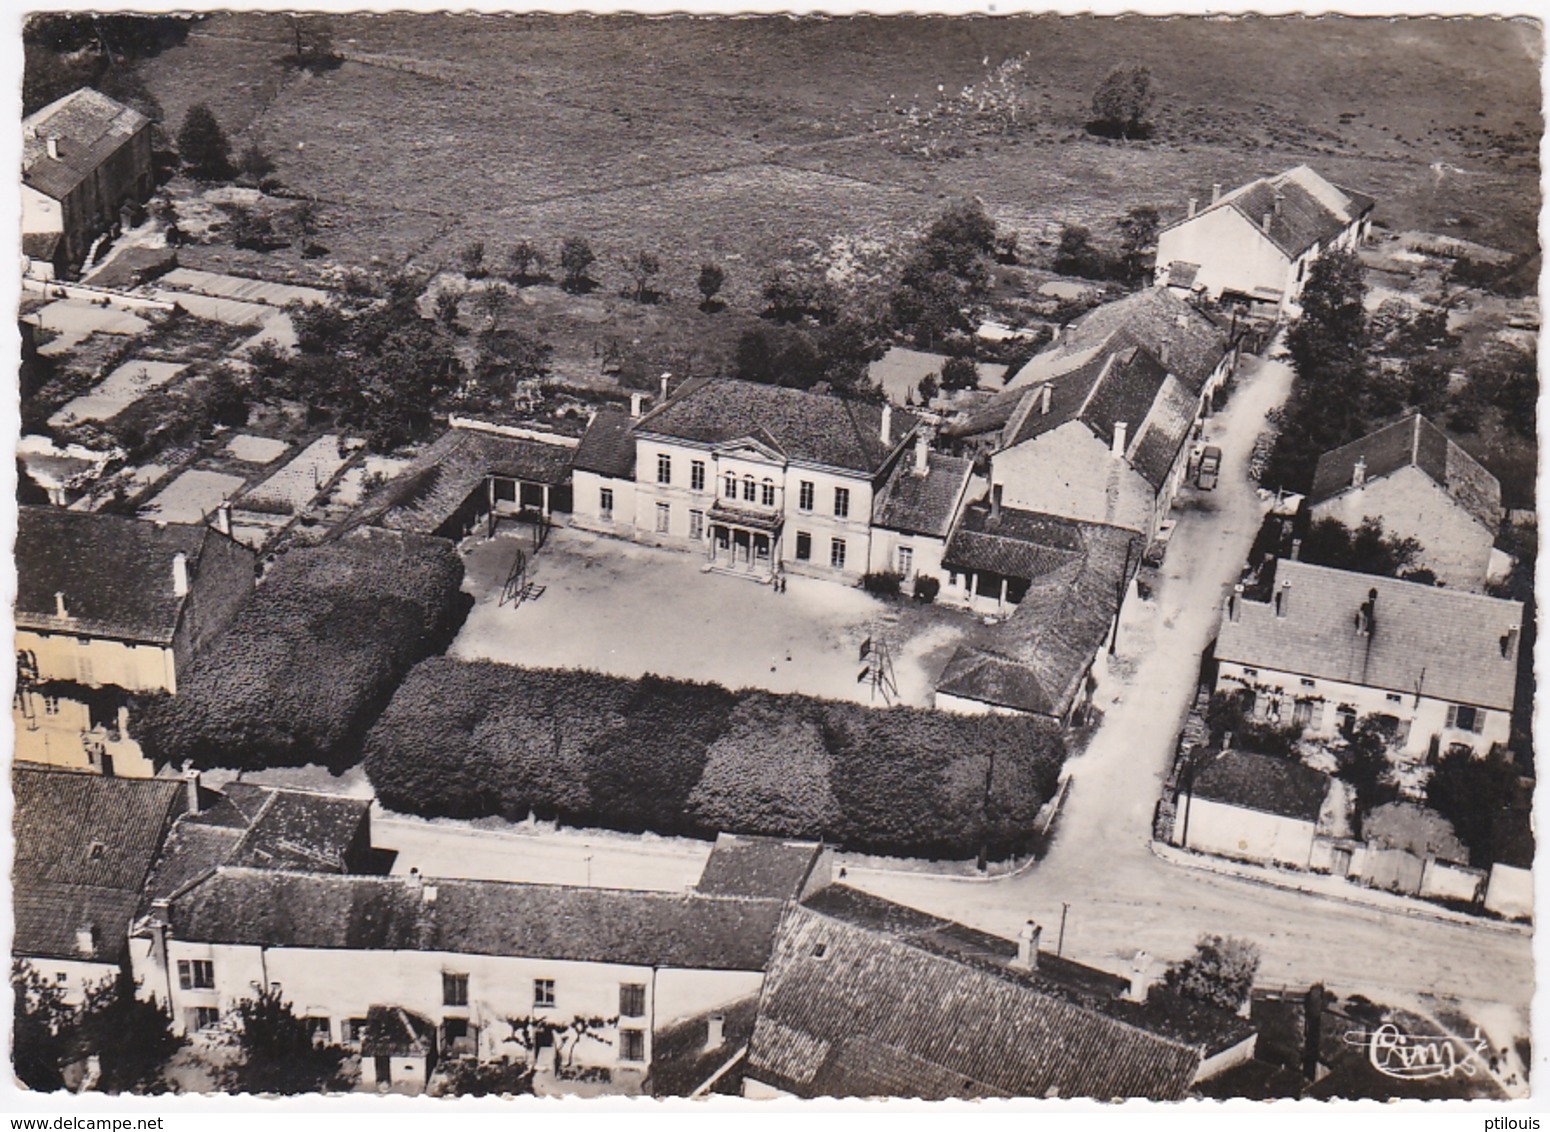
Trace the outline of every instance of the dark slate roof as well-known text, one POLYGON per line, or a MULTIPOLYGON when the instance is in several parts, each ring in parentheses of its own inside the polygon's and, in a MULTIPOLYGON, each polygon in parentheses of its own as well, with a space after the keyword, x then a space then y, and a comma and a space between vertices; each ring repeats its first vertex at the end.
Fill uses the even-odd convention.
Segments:
POLYGON ((991 508, 982 501, 965 508, 959 525, 949 541, 943 557, 943 567, 963 572, 985 572, 1027 580, 1042 576, 1079 558, 1084 553, 1083 523, 1077 520, 1012 508, 1002 508, 998 518, 992 518, 991 508))
MULTIPOLYGON (((1231 208, 1237 211, 1290 259, 1294 259, 1316 244, 1325 244, 1371 209, 1375 203, 1371 197, 1333 185, 1304 164, 1272 177, 1257 179, 1228 193, 1197 213, 1197 217, 1215 209, 1231 208), (1264 217, 1272 217, 1267 231, 1263 227, 1264 217)), ((1169 228, 1190 222, 1191 218, 1185 218, 1165 226, 1169 228)))
POLYGON ((370 505, 380 526, 422 534, 434 533, 493 475, 554 486, 568 482, 574 449, 569 446, 457 427, 450 430, 431 445, 370 505))
POLYGON ((697 379, 687 382, 672 398, 637 421, 636 435, 653 435, 711 445, 739 440, 762 428, 767 439, 791 461, 875 475, 916 426, 916 416, 902 409, 891 410, 889 439, 881 438, 882 405, 796 389, 728 379, 697 379))
POLYGON ((1330 782, 1329 776, 1305 766, 1293 759, 1234 750, 1207 757, 1197 768, 1191 792, 1196 797, 1259 812, 1313 822, 1317 822, 1330 782))
POLYGON ((783 904, 777 900, 481 881, 303 873, 222 867, 213 875, 170 901, 172 933, 183 940, 298 948, 369 950, 419 950, 676 968, 763 971, 783 904))
POLYGON ((988 522, 978 507, 969 509, 944 558, 944 567, 966 570, 969 562, 1000 563, 1006 566, 1037 569, 1039 573, 1010 575, 1030 578, 1029 590, 1010 617, 995 630, 988 643, 958 648, 935 686, 938 693, 1062 719, 1076 699, 1083 679, 1113 624, 1122 578, 1126 584, 1140 566, 1140 535, 1127 529, 1002 509, 1002 530, 970 533, 973 545, 960 540, 972 520, 980 524, 988 522), (1006 536, 998 547, 992 536, 1005 534, 1009 518, 1029 532, 1022 539, 1006 536))
POLYGON ((1053 989, 1002 967, 927 950, 906 937, 861 926, 810 907, 797 907, 782 922, 765 982, 747 1061, 747 1076, 804 1098, 890 1095, 928 1099, 995 1097, 1070 1097, 1178 1099, 1184 1095, 1202 1060, 1201 1051, 1112 1016, 1089 1001, 1053 989))
POLYGON ((1276 564, 1274 587, 1290 582, 1284 617, 1277 617, 1272 602, 1240 601, 1236 618, 1224 613, 1215 652, 1218 660, 1301 675, 1483 707, 1510 711, 1515 701, 1516 652, 1503 656, 1503 640, 1511 629, 1521 630, 1524 609, 1522 603, 1282 559, 1276 564), (1358 633, 1356 615, 1372 590, 1378 591, 1373 634, 1358 633))
POLYGON ((151 121, 145 116, 93 89, 83 87, 38 110, 23 120, 23 183, 57 200, 62 200, 151 121), (48 157, 47 137, 57 137, 58 159, 48 157))
POLYGON ((907 453, 896 465, 874 501, 873 525, 891 530, 942 538, 948 534, 973 470, 972 460, 932 451, 928 454, 926 475, 916 475, 915 454, 907 453))
POLYGON ((1362 490, 1352 482, 1358 460, 1365 461, 1365 482, 1377 481, 1407 467, 1417 467, 1445 490, 1471 517, 1494 533, 1500 525, 1502 514, 1500 481, 1438 428, 1419 413, 1414 413, 1319 457, 1308 502, 1314 506, 1344 494, 1362 490))
POLYGON ((790 841, 779 838, 721 833, 695 887, 699 893, 721 896, 741 896, 785 900, 796 900, 809 879, 822 851, 821 843, 808 841, 790 841))
POLYGON ((117 962, 124 954, 127 932, 150 867, 172 821, 183 805, 187 790, 181 780, 120 778, 17 766, 13 769, 15 858, 12 877, 18 918, 13 948, 17 954, 84 959, 77 949, 76 930, 87 925, 96 929, 98 961, 117 962))
POLYGON ((198 524, 157 524, 132 518, 42 506, 20 506, 15 551, 17 574, 16 623, 23 628, 162 644, 173 641, 186 599, 173 593, 173 558, 178 552, 186 555, 191 582, 197 575, 199 557, 209 539, 224 537, 198 524), (64 592, 68 621, 57 620, 55 592, 64 592))
POLYGON ((635 439, 631 429, 634 422, 627 412, 614 408, 603 408, 598 411, 590 423, 574 456, 572 467, 617 479, 633 479, 635 462, 635 439))

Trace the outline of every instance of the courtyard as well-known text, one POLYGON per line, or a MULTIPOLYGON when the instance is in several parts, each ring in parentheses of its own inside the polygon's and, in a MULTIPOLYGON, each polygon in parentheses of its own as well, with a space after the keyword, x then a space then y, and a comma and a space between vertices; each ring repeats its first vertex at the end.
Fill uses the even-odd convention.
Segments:
POLYGON ((460 658, 493 660, 528 667, 581 668, 632 678, 648 673, 739 688, 758 688, 875 705, 931 706, 934 682, 957 646, 981 627, 962 611, 903 600, 885 600, 833 582, 790 576, 784 593, 742 578, 700 571, 704 560, 692 554, 650 547, 570 528, 556 527, 535 556, 531 526, 507 524, 491 540, 477 534, 464 544, 465 584, 477 601, 450 652, 460 658), (886 642, 897 693, 885 698, 862 673, 861 644, 886 642), (543 589, 540 597, 516 603, 506 596, 508 578, 520 550, 529 557, 525 581, 543 589))

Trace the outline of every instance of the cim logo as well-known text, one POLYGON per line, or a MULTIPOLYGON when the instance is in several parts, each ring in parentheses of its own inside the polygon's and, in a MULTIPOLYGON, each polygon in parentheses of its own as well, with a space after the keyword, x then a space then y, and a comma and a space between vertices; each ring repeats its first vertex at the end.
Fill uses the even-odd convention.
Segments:
POLYGON ((1372 1068, 1388 1077, 1409 1080, 1444 1078, 1460 1074, 1472 1077, 1485 1066, 1482 1057, 1488 1045, 1477 1027, 1472 1038, 1466 1039, 1448 1035, 1409 1035, 1391 1023, 1386 1023, 1373 1030, 1352 1030, 1343 1035, 1344 1044, 1365 1048, 1372 1068))

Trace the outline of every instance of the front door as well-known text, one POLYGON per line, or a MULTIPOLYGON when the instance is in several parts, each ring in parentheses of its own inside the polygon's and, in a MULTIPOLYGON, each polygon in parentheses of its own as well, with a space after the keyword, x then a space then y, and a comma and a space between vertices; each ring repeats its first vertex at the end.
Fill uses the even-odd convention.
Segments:
POLYGON ((375 1066, 377 1082, 381 1085, 391 1085, 392 1081, 391 1068, 391 1057, 386 1055, 375 1055, 375 1066))

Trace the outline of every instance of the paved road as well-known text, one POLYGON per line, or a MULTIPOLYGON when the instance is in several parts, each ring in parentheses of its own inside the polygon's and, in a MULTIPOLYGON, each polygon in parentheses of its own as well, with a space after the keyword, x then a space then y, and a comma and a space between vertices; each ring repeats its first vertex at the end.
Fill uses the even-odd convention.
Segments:
POLYGON ((1047 945, 1056 945, 1063 906, 1068 904, 1065 954, 1121 971, 1140 948, 1165 961, 1186 955, 1201 932, 1233 934, 1257 940, 1263 953, 1262 984, 1324 982, 1335 988, 1403 1001, 1434 991, 1525 1010, 1533 992, 1530 940, 1489 927, 1441 922, 1261 885, 1164 863, 1149 851, 1151 813, 1197 678, 1197 659, 1214 635, 1222 601, 1246 555, 1265 508, 1246 477, 1247 460, 1267 410, 1283 401, 1292 380, 1287 366, 1271 361, 1242 383, 1227 410, 1211 423, 1209 435, 1225 451, 1221 486, 1182 511, 1154 602, 1134 602, 1125 614, 1118 659, 1099 694, 1105 718, 1085 752, 1071 763, 1072 786, 1053 846, 1045 859, 1018 876, 985 881, 851 870, 849 882, 886 897, 1010 936, 1029 917, 1045 925, 1047 945))

